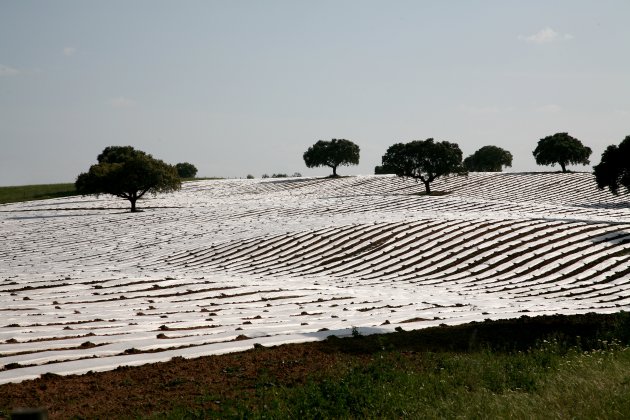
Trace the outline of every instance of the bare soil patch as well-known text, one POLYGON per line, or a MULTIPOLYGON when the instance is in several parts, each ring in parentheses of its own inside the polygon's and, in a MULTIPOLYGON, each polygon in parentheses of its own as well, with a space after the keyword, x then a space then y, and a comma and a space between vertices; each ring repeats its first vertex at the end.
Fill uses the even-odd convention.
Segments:
POLYGON ((341 375, 350 368, 368 363, 386 352, 395 352, 402 358, 423 357, 423 352, 464 352, 492 350, 502 352, 524 351, 545 339, 552 338, 565 347, 578 345, 585 349, 596 347, 603 340, 616 339, 623 343, 630 343, 630 315, 627 311, 614 314, 557 315, 532 318, 525 316, 518 319, 481 322, 455 326, 445 326, 413 331, 400 331, 392 334, 338 338, 333 336, 321 342, 264 347, 256 344, 250 351, 191 359, 175 358, 167 362, 134 367, 121 367, 112 371, 64 376, 48 374, 38 379, 14 384, 0 385, 0 417, 8 418, 11 410, 20 407, 45 407, 51 419, 82 418, 137 418, 170 411, 177 407, 192 407, 211 411, 220 415, 224 404, 232 404, 236 401, 249 401, 245 404, 256 404, 255 394, 260 387, 296 386, 324 376, 333 377, 341 375))

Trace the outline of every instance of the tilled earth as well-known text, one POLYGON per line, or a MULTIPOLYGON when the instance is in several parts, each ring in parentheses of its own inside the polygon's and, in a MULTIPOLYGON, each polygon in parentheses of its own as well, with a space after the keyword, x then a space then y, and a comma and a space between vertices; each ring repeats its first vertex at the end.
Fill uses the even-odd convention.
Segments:
POLYGON ((308 343, 256 349, 244 352, 190 359, 175 358, 168 362, 132 367, 121 367, 112 371, 65 376, 45 375, 38 379, 15 384, 0 385, 0 411, 0 418, 9 418, 11 410, 24 407, 46 407, 50 419, 83 418, 133 418, 168 411, 177 406, 203 408, 220 412, 222 400, 238 401, 245 393, 255 392, 257 385, 276 386, 302 383, 311 375, 330 371, 351 358, 355 362, 366 356, 350 355, 332 351, 323 343, 308 343))
POLYGON ((503 352, 525 351, 546 339, 553 339, 566 348, 578 345, 584 350, 599 348, 600 344, 615 340, 624 345, 630 344, 630 316, 626 311, 610 314, 557 315, 477 322, 453 326, 442 326, 410 331, 399 329, 395 333, 382 335, 359 335, 343 338, 332 336, 323 341, 267 347, 256 345, 249 351, 189 359, 177 357, 167 362, 131 367, 120 367, 112 371, 66 376, 47 374, 35 380, 0 385, 0 418, 8 418, 12 410, 24 407, 44 407, 51 419, 82 418, 140 418, 184 408, 199 414, 201 409, 221 417, 231 413, 241 403, 247 409, 264 412, 265 399, 258 398, 261 391, 272 390, 277 387, 294 387, 317 379, 341 377, 354 367, 368 365, 385 353, 394 353, 413 362, 422 359, 427 352, 462 352, 494 350, 503 352))

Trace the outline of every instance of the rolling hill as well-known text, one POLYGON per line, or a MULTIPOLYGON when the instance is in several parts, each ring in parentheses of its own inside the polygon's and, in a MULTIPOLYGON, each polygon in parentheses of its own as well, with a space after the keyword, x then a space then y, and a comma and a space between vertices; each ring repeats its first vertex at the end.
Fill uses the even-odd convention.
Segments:
POLYGON ((208 180, 186 183, 180 192, 140 201, 142 213, 130 214, 124 201, 107 197, 73 197, 0 205, 0 383, 17 382, 47 373, 70 374, 161 361, 177 356, 190 357, 249 349, 256 343, 265 345, 318 340, 333 334, 374 333, 483 320, 558 313, 613 312, 630 308, 630 197, 597 190, 591 173, 475 173, 436 181, 431 189, 442 193, 426 197, 423 185, 391 176, 363 176, 329 179, 208 180))

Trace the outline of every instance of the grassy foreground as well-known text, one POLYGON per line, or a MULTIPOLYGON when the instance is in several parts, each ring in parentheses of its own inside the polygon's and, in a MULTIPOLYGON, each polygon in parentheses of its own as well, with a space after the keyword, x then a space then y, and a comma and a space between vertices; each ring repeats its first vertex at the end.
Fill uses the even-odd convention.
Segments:
POLYGON ((0 187, 0 204, 46 199, 70 196, 77 195, 75 187, 73 183, 61 183, 59 184, 48 184, 34 185, 14 186, 0 187))
POLYGON ((157 419, 202 418, 389 418, 554 418, 615 419, 630 418, 630 313, 622 313, 614 315, 594 315, 513 320, 365 337, 358 333, 352 338, 342 339, 331 337, 327 340, 328 350, 361 356, 330 367, 324 371, 312 372, 301 383, 279 384, 272 374, 263 370, 255 383, 248 385, 250 392, 241 392, 237 398, 226 399, 220 394, 207 394, 196 399, 200 407, 213 400, 217 405, 212 409, 181 406, 152 416, 157 419))
MULTIPOLYGON (((275 385, 272 378, 264 377, 255 385, 256 391, 254 395, 243 400, 222 401, 220 411, 196 409, 192 407, 179 407, 170 412, 153 417, 170 419, 215 417, 252 418, 498 418, 546 419, 550 418, 621 419, 630 417, 630 351, 617 343, 605 345, 599 350, 584 351, 573 349, 566 353, 557 348, 557 342, 548 342, 525 353, 499 354, 489 351, 464 354, 450 353, 400 354, 389 352, 380 355, 365 365, 338 366, 339 375, 314 375, 303 385, 288 387, 275 385)), ((206 395, 199 400, 212 399, 219 396, 206 395)))
POLYGON ((147 418, 151 419, 252 418, 538 418, 630 419, 630 313, 620 312, 615 314, 560 315, 482 322, 363 337, 357 329, 353 337, 339 338, 332 336, 321 342, 268 347, 255 346, 249 351, 191 359, 175 358, 168 362, 132 367, 121 367, 112 371, 64 376, 48 374, 37 380, 0 385, 0 419, 17 407, 46 407, 51 418, 147 418))

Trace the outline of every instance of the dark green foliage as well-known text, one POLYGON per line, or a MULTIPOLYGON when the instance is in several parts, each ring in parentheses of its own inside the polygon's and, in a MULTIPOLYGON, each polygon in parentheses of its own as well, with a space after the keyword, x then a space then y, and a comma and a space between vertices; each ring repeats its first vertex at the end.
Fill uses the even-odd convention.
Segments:
POLYGON ((89 195, 110 194, 130 201, 132 213, 136 211, 136 201, 144 196, 147 192, 155 195, 159 192, 171 192, 179 189, 182 184, 174 166, 167 164, 161 160, 155 159, 149 154, 135 149, 130 146, 109 146, 97 158, 98 163, 91 166, 88 172, 80 174, 75 183, 76 191, 83 195, 89 195))
POLYGON ((467 171, 474 172, 501 172, 503 167, 511 167, 512 161, 512 154, 508 151, 496 146, 489 145, 482 147, 471 155, 464 159, 463 164, 467 171))
POLYGON ((343 139, 333 139, 329 141, 320 140, 312 146, 303 154, 303 158, 307 167, 312 168, 312 167, 327 166, 333 169, 333 177, 337 176, 336 170, 339 165, 346 166, 359 164, 360 150, 359 146, 349 140, 343 139))
POLYGON ((613 194, 618 195, 620 188, 625 187, 628 192, 630 192, 630 136, 626 136, 618 146, 614 145, 609 145, 602 155, 601 161, 598 165, 594 166, 594 173, 597 184, 600 189, 608 188, 613 194))
POLYGON ((537 164, 542 165, 549 165, 553 166, 557 163, 561 166, 562 172, 566 172, 566 166, 569 164, 581 164, 585 165, 589 164, 589 158, 592 152, 590 148, 582 144, 578 139, 574 138, 566 133, 557 133, 553 135, 545 137, 539 141, 537 146, 533 153, 537 164))
POLYGON ((381 170, 403 177, 409 177, 424 182, 427 195, 431 193, 430 183, 440 177, 456 173, 460 174, 465 172, 462 163, 462 152, 457 144, 446 141, 436 142, 431 138, 424 140, 416 140, 406 143, 398 143, 390 146, 383 157, 381 170))
POLYGON ((379 166, 375 166, 374 170, 374 174, 376 175, 395 174, 395 172, 389 168, 387 168, 381 165, 377 165, 379 166))
POLYGON ((418 418, 424 418, 439 403, 435 410, 445 418, 449 418, 448 400, 457 399, 467 400, 476 393, 508 394, 512 392, 535 392, 541 382, 552 373, 549 368, 557 368, 561 358, 550 353, 550 362, 546 367, 536 361, 539 351, 526 354, 507 356, 482 353, 460 356, 449 354, 427 354, 422 357, 399 357, 394 354, 386 354, 364 366, 354 366, 338 378, 326 378, 318 381, 312 380, 303 386, 282 389, 279 394, 286 405, 278 407, 278 413, 290 413, 291 417, 352 418, 396 418, 415 413, 418 418))
POLYGON ((180 178, 194 178, 198 172, 196 167, 193 164, 186 162, 182 163, 176 163, 175 167, 180 178))

